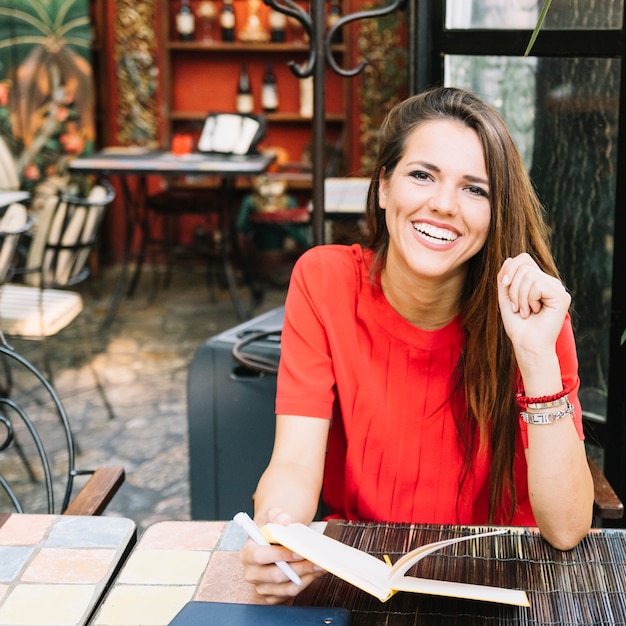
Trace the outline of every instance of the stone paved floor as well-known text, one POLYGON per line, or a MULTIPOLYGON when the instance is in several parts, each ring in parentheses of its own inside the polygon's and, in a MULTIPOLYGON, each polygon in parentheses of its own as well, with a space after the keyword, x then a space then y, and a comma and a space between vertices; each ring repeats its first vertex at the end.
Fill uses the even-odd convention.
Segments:
MULTIPOLYGON (((78 467, 93 467, 103 464, 122 464, 126 470, 126 480, 105 514, 129 517, 137 523, 140 532, 156 521, 189 519, 186 383, 188 367, 198 346, 211 337, 240 323, 235 313, 226 288, 217 288, 217 301, 212 301, 201 269, 175 268, 171 286, 153 291, 149 271, 142 276, 136 296, 124 301, 117 316, 108 330, 101 332, 98 323, 102 318, 111 293, 116 270, 110 270, 98 278, 91 278, 83 292, 95 356, 94 363, 103 381, 116 418, 109 419, 95 387, 80 346, 77 328, 73 325, 51 340, 51 353, 54 359, 55 385, 68 413, 80 452, 77 463, 78 467)), ((273 287, 266 292, 264 303, 253 311, 255 315, 284 304, 285 289, 273 287)), ((34 342, 10 340, 15 349, 37 363, 40 349, 34 342)))

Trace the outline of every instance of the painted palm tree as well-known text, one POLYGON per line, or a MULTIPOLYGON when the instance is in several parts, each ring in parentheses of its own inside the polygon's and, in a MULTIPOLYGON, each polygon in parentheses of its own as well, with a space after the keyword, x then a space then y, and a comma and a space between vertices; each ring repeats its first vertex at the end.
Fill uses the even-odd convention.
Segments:
POLYGON ((95 129, 94 114, 94 93, 90 60, 91 40, 91 25, 86 0, 0 0, 0 97, 0 110, 0 133, 14 156, 16 172, 26 184, 62 170, 67 157, 82 153, 93 145, 95 129))

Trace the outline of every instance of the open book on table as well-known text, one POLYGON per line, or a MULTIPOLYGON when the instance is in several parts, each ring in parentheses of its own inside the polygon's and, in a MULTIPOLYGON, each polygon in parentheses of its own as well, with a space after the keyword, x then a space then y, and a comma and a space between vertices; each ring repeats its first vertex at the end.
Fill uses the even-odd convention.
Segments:
POLYGON ((525 591, 483 585, 419 578, 406 575, 407 571, 424 557, 444 547, 482 537, 506 533, 506 528, 431 543, 420 547, 404 555, 393 565, 365 552, 336 540, 302 524, 292 524, 285 526, 269 523, 260 530, 270 543, 278 543, 340 578, 385 602, 397 592, 402 591, 493 602, 521 606, 530 606, 525 591))

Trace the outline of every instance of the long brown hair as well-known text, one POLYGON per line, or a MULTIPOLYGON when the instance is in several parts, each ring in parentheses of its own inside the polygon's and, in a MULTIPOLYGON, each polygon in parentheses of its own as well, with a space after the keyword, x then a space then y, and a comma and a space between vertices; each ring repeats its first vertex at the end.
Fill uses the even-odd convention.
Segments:
POLYGON ((464 456, 464 469, 460 481, 461 489, 478 445, 490 444, 491 450, 489 521, 493 522, 497 514, 513 515, 516 503, 513 475, 518 408, 515 401, 518 371, 513 350, 502 323, 498 305, 496 277, 505 259, 527 251, 545 272, 559 276, 549 246, 549 233, 543 217, 543 211, 518 151, 505 124, 499 114, 475 95, 465 90, 441 87, 430 90, 401 102, 391 110, 380 129, 378 157, 369 190, 366 213, 369 236, 368 246, 375 251, 374 276, 378 274, 385 262, 389 241, 384 212, 378 203, 378 190, 381 173, 389 179, 404 153, 407 138, 415 128, 428 121, 449 119, 461 122, 476 132, 482 145, 490 187, 491 221, 485 246, 470 261, 464 290, 461 297, 461 322, 465 337, 465 347, 456 368, 451 393, 451 400, 464 456), (510 510, 502 510, 507 499, 510 504, 510 510))

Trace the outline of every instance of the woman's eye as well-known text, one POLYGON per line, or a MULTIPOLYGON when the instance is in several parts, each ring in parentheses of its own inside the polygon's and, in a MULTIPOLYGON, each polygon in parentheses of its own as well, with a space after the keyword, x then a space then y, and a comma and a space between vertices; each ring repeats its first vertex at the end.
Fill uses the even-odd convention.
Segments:
POLYGON ((472 194, 488 198, 489 196, 488 192, 482 188, 477 186, 471 186, 467 188, 472 194))
POLYGON ((428 173, 423 171, 416 171, 411 173, 412 177, 418 180, 428 180, 430 177, 428 173))

